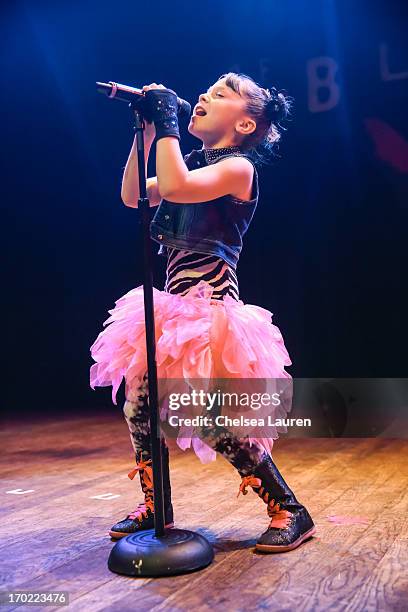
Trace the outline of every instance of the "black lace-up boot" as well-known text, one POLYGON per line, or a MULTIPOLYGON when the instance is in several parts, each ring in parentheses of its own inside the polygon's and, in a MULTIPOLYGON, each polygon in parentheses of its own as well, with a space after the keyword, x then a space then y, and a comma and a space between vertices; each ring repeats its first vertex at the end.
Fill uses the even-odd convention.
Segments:
POLYGON ((256 545, 257 550, 269 553, 289 551, 297 547, 304 541, 312 536, 316 531, 315 526, 306 508, 300 504, 284 480, 270 456, 266 455, 251 474, 241 475, 242 479, 238 494, 247 494, 246 487, 251 486, 253 490, 267 505, 267 512, 271 520, 267 529, 258 539, 256 545))
MULTIPOLYGON (((153 480, 152 461, 149 452, 139 450, 136 454, 136 466, 128 474, 129 478, 133 479, 138 472, 139 474, 142 490, 144 494, 145 502, 139 504, 135 510, 126 516, 126 518, 113 525, 108 534, 113 538, 118 539, 123 537, 140 531, 154 528, 154 497, 153 480)), ((165 527, 170 528, 174 526, 173 517, 173 509, 171 501, 171 491, 169 469, 169 451, 166 445, 162 442, 163 484, 165 523, 165 527)))

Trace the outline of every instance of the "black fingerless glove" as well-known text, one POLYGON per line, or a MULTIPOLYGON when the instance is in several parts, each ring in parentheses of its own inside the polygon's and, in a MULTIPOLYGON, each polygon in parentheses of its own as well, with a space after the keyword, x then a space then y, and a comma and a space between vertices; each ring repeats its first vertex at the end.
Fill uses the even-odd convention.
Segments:
POLYGON ((178 120, 178 110, 177 95, 172 90, 166 89, 152 89, 145 92, 142 108, 146 119, 150 122, 154 121, 156 132, 156 141, 164 137, 173 136, 180 139, 178 120))

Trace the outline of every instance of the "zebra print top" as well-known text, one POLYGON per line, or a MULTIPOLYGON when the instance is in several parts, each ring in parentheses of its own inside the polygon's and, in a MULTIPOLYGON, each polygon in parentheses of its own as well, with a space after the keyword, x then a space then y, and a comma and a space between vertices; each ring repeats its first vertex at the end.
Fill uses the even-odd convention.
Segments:
POLYGON ((215 289, 211 298, 222 300, 223 296, 228 294, 237 301, 239 300, 239 289, 236 271, 225 261, 215 255, 198 253, 190 250, 179 249, 172 247, 167 247, 168 256, 166 274, 166 279, 164 290, 170 293, 175 293, 183 295, 193 286, 199 283, 200 280, 205 280, 215 289))

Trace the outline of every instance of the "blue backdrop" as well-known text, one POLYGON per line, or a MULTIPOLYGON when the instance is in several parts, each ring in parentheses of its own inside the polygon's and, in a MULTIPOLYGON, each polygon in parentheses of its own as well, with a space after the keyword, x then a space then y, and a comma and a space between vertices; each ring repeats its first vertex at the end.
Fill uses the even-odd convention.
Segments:
MULTIPOLYGON (((246 238, 238 269, 241 299, 270 309, 284 336, 293 364, 288 370, 294 376, 406 377, 406 262, 408 157, 406 8, 401 3, 341 0, 272 2, 209 1, 204 3, 61 0, 54 2, 3 2, 1 43, 2 197, 6 222, 4 236, 3 326, 6 336, 5 410, 47 411, 111 407, 110 389, 88 389, 89 348, 117 298, 142 282, 139 211, 125 207, 120 198, 121 177, 133 137, 130 109, 96 94, 95 81, 116 81, 140 87, 151 82, 163 83, 194 104, 200 94, 223 73, 231 69, 249 74, 263 86, 280 86, 296 99, 293 114, 280 147, 281 159, 260 171, 261 193, 258 208, 246 238)), ((163 288, 165 259, 155 256, 155 287, 163 288)), ((182 153, 202 145, 190 135, 182 123, 182 153)), ((149 163, 149 175, 155 175, 154 163, 149 163)))

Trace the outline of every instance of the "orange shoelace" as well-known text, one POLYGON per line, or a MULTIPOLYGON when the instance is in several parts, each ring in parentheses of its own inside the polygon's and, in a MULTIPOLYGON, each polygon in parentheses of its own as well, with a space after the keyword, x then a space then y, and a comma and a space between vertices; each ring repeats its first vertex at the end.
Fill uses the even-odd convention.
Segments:
POLYGON ((127 516, 129 519, 141 521, 148 515, 148 510, 149 510, 154 513, 154 509, 153 500, 149 500, 145 503, 143 503, 139 504, 137 508, 127 516))
POLYGON ((275 502, 275 500, 270 498, 270 493, 266 491, 261 487, 262 483, 261 479, 257 478, 252 475, 243 477, 239 489, 237 496, 237 498, 241 492, 245 496, 248 492, 246 487, 251 486, 254 490, 267 504, 267 510, 268 516, 272 519, 268 528, 285 529, 289 527, 292 514, 288 511, 281 508, 279 502, 275 502))
POLYGON ((143 470, 142 476, 144 484, 149 488, 153 488, 153 473, 151 465, 153 460, 149 459, 146 461, 142 461, 136 464, 135 468, 134 468, 128 473, 128 477, 132 480, 138 472, 143 470))
POLYGON ((247 488, 249 486, 253 487, 258 488, 261 486, 261 479, 255 477, 255 476, 251 475, 249 476, 242 477, 242 481, 240 485, 237 496, 238 498, 241 492, 244 496, 248 493, 247 488))
POLYGON ((153 489, 153 483, 152 460, 148 459, 147 461, 139 461, 134 468, 128 473, 128 477, 133 480, 137 473, 141 472, 143 483, 149 491, 145 495, 145 502, 139 504, 137 508, 133 512, 128 515, 129 519, 141 521, 148 515, 148 511, 154 512, 153 489))

